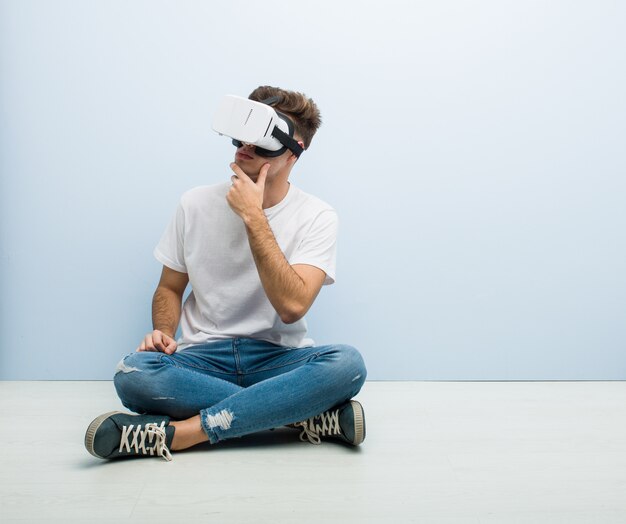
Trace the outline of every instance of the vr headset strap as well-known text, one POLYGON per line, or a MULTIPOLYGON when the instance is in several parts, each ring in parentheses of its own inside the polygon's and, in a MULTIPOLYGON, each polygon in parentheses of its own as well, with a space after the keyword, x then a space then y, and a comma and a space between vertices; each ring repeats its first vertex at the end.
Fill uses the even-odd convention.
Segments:
POLYGON ((276 125, 271 135, 273 136, 293 153, 297 158, 301 155, 304 150, 296 140, 280 129, 276 125))
POLYGON ((260 101, 260 103, 267 105, 272 106, 282 100, 282 96, 274 96, 270 97, 260 101))

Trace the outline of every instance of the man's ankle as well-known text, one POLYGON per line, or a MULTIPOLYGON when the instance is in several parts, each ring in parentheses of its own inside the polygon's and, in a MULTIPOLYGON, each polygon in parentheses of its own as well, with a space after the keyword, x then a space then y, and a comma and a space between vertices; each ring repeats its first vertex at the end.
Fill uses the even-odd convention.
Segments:
POLYGON ((172 425, 175 429, 174 435, 171 446, 171 450, 183 450, 209 440, 207 435, 202 427, 199 414, 186 420, 169 422, 171 427, 172 425))

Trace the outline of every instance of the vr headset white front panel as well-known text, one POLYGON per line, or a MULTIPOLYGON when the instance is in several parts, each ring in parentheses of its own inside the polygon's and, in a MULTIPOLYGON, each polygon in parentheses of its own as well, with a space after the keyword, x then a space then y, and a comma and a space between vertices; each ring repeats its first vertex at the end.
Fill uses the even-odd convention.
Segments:
POLYGON ((233 95, 227 95, 220 102, 212 123, 213 130, 222 135, 272 151, 277 151, 283 147, 281 143, 270 135, 275 126, 288 133, 288 124, 280 118, 272 107, 249 99, 233 95))

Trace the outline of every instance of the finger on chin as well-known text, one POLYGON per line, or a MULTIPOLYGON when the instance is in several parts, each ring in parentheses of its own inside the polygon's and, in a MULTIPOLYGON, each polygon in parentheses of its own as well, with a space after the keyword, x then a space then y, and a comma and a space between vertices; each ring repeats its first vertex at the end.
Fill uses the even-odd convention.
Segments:
POLYGON ((242 173, 243 173, 243 171, 240 166, 239 166, 234 162, 233 161, 230 165, 232 171, 236 173, 238 175, 242 173))

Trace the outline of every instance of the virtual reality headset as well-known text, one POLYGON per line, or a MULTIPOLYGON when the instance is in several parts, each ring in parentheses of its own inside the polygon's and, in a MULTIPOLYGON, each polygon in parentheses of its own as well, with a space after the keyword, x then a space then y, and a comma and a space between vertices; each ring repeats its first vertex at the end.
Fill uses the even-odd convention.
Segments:
POLYGON ((298 158, 305 149, 294 139, 294 125, 290 118, 274 109, 272 105, 280 102, 281 98, 277 96, 266 99, 259 102, 233 95, 227 95, 222 100, 212 121, 212 129, 219 134, 232 138, 233 145, 240 147, 245 144, 255 145, 255 154, 264 157, 277 157, 289 150, 298 158))

